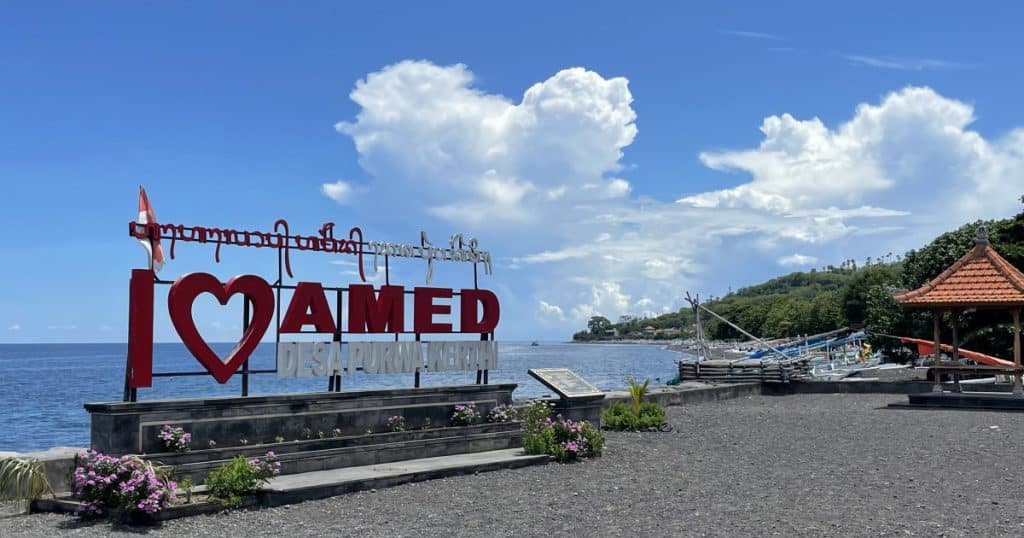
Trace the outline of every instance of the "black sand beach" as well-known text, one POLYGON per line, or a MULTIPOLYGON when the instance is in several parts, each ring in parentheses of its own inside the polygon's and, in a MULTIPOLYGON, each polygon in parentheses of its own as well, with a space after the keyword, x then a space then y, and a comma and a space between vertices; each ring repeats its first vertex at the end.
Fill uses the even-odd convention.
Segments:
MULTIPOLYGON (((551 465, 420 483, 279 508, 171 521, 154 528, 126 529, 126 534, 142 533, 154 536, 270 536, 274 535, 389 536, 679 536, 793 535, 892 536, 1018 536, 1024 533, 1024 510, 1018 499, 1024 480, 1018 464, 1024 439, 1020 415, 1010 413, 887 410, 884 405, 905 398, 897 395, 805 395, 751 398, 668 408, 674 433, 610 433, 604 458, 576 465, 551 465)), ((43 514, 0 520, 0 536, 106 536, 113 531, 107 523, 81 524, 65 516, 43 514)))

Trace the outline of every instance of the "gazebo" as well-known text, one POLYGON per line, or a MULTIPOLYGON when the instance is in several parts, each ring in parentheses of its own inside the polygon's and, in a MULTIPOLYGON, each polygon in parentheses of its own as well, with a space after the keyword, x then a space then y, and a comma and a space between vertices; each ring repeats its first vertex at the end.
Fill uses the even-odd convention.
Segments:
MULTIPOLYGON (((952 320, 952 358, 955 362, 959 357, 959 346, 958 333, 960 316, 966 309, 995 309, 1011 311, 1014 328, 1013 352, 1014 356, 1014 376, 1013 395, 1024 398, 1021 375, 1021 311, 1024 306, 1024 274, 1001 256, 990 245, 986 227, 980 226, 977 231, 974 248, 929 282, 918 289, 894 294, 893 299, 903 308, 928 309, 932 311, 934 339, 935 359, 933 370, 935 382, 933 392, 941 393, 941 371, 944 366, 940 360, 941 348, 940 330, 942 314, 950 311, 952 320)), ((956 364, 946 364, 946 369, 956 369, 956 364)))

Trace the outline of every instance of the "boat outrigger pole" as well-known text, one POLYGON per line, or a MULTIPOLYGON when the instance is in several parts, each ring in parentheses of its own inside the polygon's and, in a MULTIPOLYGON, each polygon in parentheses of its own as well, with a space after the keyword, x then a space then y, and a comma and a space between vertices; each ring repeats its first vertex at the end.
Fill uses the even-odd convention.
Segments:
POLYGON ((705 340, 701 321, 700 312, 696 305, 699 304, 699 294, 694 297, 690 296, 689 292, 686 292, 686 301, 690 303, 695 316, 696 332, 697 360, 698 363, 704 360, 710 360, 712 357, 709 346, 705 340))
MULTIPOLYGON (((695 310, 700 309, 710 314, 721 321, 725 323, 742 334, 752 339, 761 345, 773 351, 786 359, 792 358, 784 352, 776 347, 769 344, 760 338, 750 333, 701 304, 699 301, 691 297, 687 291, 686 299, 695 310)), ((739 360, 745 360, 741 358, 730 362, 735 362, 739 360)))

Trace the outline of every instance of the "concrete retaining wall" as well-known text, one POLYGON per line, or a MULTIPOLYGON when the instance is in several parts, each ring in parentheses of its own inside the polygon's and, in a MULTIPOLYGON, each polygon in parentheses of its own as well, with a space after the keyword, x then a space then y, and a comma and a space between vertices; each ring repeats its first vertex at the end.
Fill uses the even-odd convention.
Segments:
MULTIPOLYGON (((685 383, 675 386, 651 388, 644 401, 657 403, 663 406, 681 405, 756 396, 762 394, 762 383, 748 383, 709 385, 697 383, 685 383)), ((627 390, 606 393, 604 404, 605 408, 619 402, 631 404, 632 400, 627 390)))

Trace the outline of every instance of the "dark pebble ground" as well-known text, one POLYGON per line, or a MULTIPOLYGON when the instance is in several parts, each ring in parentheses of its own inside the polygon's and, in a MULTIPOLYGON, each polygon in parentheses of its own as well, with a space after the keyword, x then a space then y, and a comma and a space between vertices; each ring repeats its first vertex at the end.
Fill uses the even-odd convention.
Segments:
POLYGON ((402 536, 422 538, 433 536, 798 536, 1024 536, 1024 474, 1020 470, 1024 445, 1023 414, 959 411, 886 410, 884 405, 905 398, 897 395, 801 395, 780 397, 758 397, 668 408, 673 433, 610 433, 605 457, 584 464, 542 466, 418 483, 290 506, 171 521, 155 528, 117 529, 105 523, 79 524, 71 517, 48 514, 0 519, 0 536, 106 535, 118 533, 158 536, 402 536))

